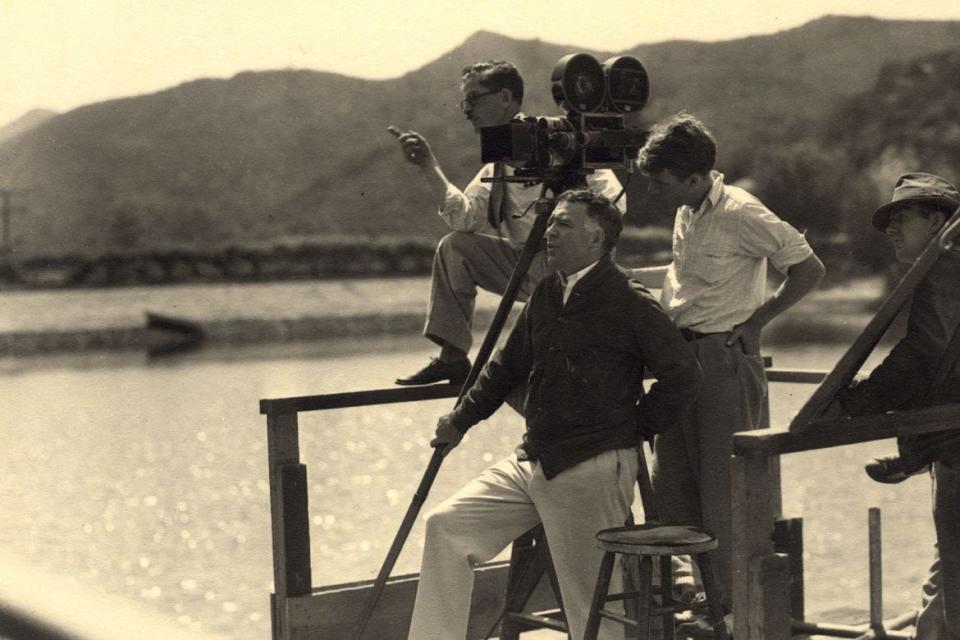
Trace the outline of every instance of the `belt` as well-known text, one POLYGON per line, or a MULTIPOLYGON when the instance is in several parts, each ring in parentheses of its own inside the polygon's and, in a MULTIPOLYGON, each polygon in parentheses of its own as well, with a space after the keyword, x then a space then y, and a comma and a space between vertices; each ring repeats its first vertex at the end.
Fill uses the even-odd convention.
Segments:
POLYGON ((681 328, 680 331, 684 338, 689 342, 695 341, 704 338, 720 334, 726 332, 717 332, 703 333, 695 331, 685 328, 681 328))

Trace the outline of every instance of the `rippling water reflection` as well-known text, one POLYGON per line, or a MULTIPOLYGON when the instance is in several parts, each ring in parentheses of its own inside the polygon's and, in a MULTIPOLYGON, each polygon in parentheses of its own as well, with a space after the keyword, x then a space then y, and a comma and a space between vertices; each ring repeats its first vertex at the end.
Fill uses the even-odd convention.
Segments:
MULTIPOLYGON (((431 353, 422 339, 410 338, 350 343, 272 346, 208 352, 150 363, 136 356, 87 356, 0 361, 0 387, 3 477, 0 481, 0 546, 33 564, 93 590, 130 598, 187 626, 243 640, 269 637, 268 597, 272 584, 264 419, 258 415, 258 399, 390 386, 394 377, 420 366, 431 353)), ((320 584, 374 577, 429 457, 428 443, 436 417, 452 405, 447 400, 310 414, 301 418, 301 457, 308 466, 314 582, 320 584)), ((783 466, 785 512, 805 517, 809 611, 849 604, 866 609, 866 508, 883 506, 886 549, 885 568, 889 613, 915 604, 932 545, 928 484, 922 477, 896 487, 871 483, 862 472, 861 460, 892 449, 890 442, 785 457, 783 466)), ((477 429, 446 461, 425 508, 430 507, 513 447, 521 435, 521 421, 508 409, 477 429)), ((828 369, 839 354, 835 348, 773 349, 778 365, 828 369)), ((782 419, 794 412, 813 387, 774 387, 774 414, 782 419)), ((422 529, 416 526, 395 572, 415 571, 419 563, 422 529)))

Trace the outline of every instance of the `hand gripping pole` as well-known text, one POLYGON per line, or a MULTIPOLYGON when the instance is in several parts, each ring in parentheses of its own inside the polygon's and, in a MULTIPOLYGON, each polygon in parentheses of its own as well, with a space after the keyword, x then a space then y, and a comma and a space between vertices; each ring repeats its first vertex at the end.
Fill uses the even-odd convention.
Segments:
MULTIPOLYGON (((544 187, 536 206, 536 218, 509 280, 499 305, 470 371, 458 394, 457 405, 472 386, 492 353, 534 256, 539 251, 554 201, 545 197, 547 187, 544 187)), ((378 600, 443 462, 443 457, 439 449, 435 449, 375 581, 370 595, 358 619, 354 640, 360 640, 376 606, 378 600)))

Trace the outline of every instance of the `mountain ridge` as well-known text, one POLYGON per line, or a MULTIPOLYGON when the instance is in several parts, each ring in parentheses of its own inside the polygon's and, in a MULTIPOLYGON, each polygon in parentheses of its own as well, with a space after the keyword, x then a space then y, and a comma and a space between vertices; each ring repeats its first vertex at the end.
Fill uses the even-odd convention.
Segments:
MULTIPOLYGON (((451 181, 463 186, 479 167, 479 140, 457 108, 459 69, 476 59, 509 59, 519 64, 526 82, 525 113, 557 113, 549 95, 550 71, 562 55, 581 50, 536 39, 520 40, 481 30, 447 53, 397 78, 372 80, 307 69, 240 72, 227 79, 197 78, 157 92, 86 105, 57 116, 0 143, 0 183, 29 193, 14 229, 18 255, 100 252, 118 247, 144 250, 163 245, 267 242, 272 238, 333 234, 376 237, 408 234, 436 238, 445 232, 422 177, 401 159, 386 125, 415 129, 427 136, 451 181)), ((776 34, 709 43, 678 41, 641 45, 622 53, 639 57, 651 75, 651 102, 644 116, 650 122, 684 108, 702 117, 720 140, 722 168, 733 174, 742 172, 754 150, 828 130, 836 106, 873 87, 882 66, 947 49, 960 40, 960 21, 888 21, 871 18, 826 17, 776 34)), ((647 223, 640 213, 631 212, 630 223, 647 223)), ((602 60, 616 52, 586 50, 602 60)))

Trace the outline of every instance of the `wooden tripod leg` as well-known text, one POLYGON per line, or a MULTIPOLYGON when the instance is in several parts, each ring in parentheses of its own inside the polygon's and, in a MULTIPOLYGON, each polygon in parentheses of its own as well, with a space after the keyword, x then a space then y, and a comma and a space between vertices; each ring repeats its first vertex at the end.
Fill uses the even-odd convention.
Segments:
MULTIPOLYGON (((457 398, 457 404, 475 382, 493 349, 515 301, 521 284, 539 247, 547 226, 547 212, 542 215, 539 211, 517 262, 480 349, 457 398)), ((443 462, 443 456, 439 449, 435 449, 397 532, 357 621, 353 640, 362 640, 365 629, 375 609, 380 596, 430 490, 443 462)))
POLYGON ((517 623, 509 614, 514 613, 522 613, 544 575, 547 575, 558 604, 562 611, 562 601, 555 569, 552 562, 542 525, 538 525, 513 542, 503 616, 500 633, 501 640, 519 640, 520 634, 524 626, 517 623))

